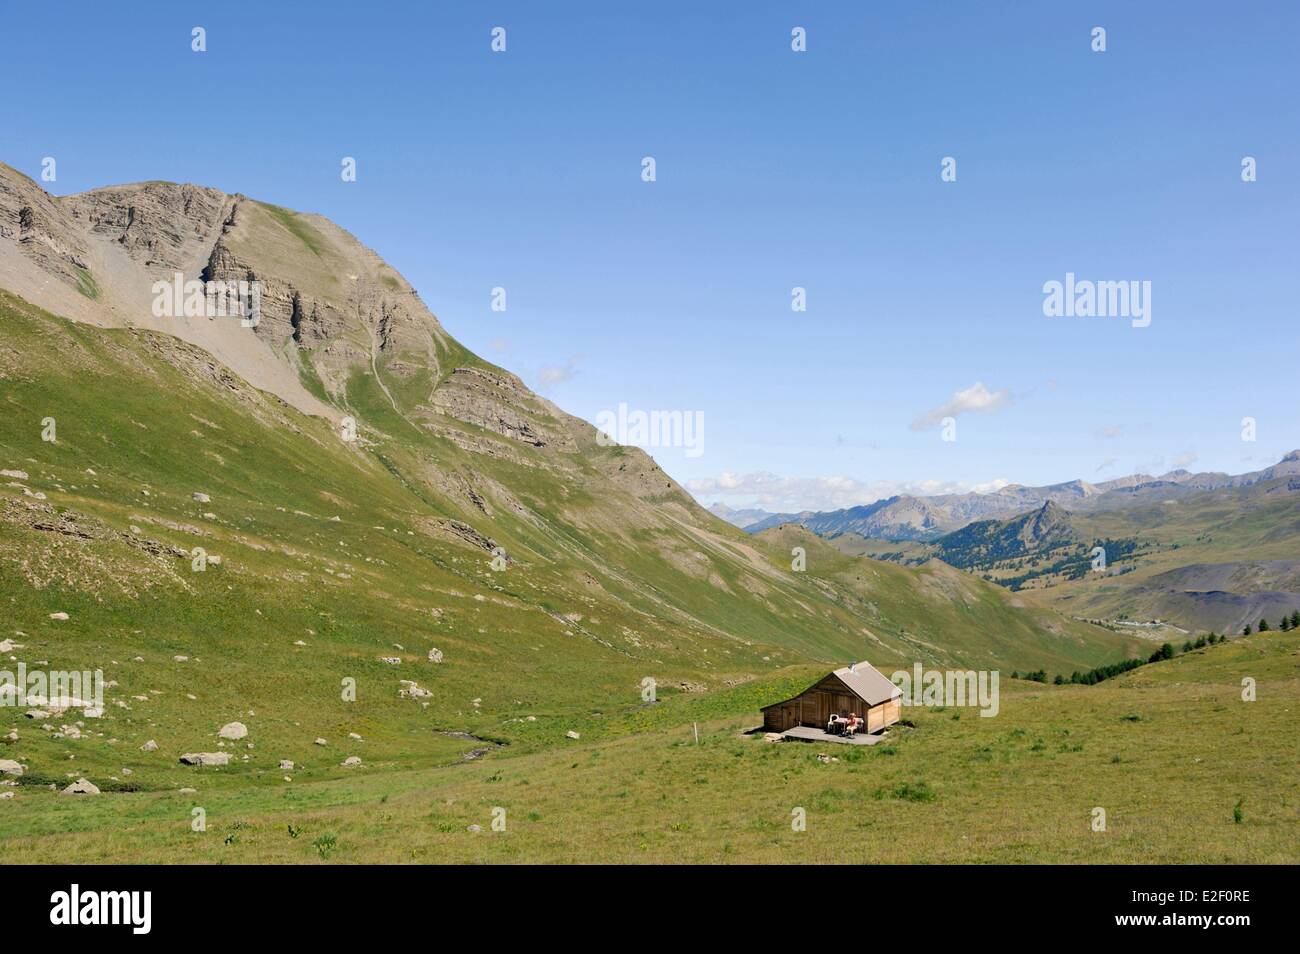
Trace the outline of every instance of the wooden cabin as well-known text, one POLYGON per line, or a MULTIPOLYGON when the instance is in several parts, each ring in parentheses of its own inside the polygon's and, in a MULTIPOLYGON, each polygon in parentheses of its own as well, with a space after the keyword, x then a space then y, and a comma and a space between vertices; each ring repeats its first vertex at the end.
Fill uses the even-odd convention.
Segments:
POLYGON ((852 712, 865 719, 867 733, 876 733, 899 721, 902 690, 865 661, 837 669, 795 697, 763 707, 764 730, 770 732, 784 732, 797 726, 807 726, 825 729, 832 714, 846 715, 852 712))

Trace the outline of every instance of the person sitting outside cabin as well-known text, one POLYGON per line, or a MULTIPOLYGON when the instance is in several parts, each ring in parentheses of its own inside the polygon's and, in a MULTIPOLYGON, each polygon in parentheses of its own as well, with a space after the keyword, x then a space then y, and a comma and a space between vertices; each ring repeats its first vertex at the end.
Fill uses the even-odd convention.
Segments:
POLYGON ((856 713, 851 713, 844 727, 844 734, 849 738, 855 737, 856 731, 862 726, 862 721, 856 713))

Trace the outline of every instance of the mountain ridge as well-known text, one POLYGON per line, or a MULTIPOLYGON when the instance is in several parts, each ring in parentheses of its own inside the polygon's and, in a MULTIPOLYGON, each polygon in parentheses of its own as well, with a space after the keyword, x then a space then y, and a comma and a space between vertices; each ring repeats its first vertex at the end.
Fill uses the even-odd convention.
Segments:
MULTIPOLYGON (((1094 511, 1129 505, 1136 497, 1166 490, 1177 492, 1243 487, 1284 476, 1300 476, 1300 449, 1285 453, 1277 462, 1259 470, 1236 475, 1219 472, 1194 473, 1179 469, 1159 476, 1136 474, 1093 484, 1078 479, 1044 486, 1011 485, 986 493, 945 494, 932 496, 896 495, 869 504, 829 511, 769 514, 743 526, 747 532, 756 533, 784 523, 798 523, 824 536, 839 533, 854 533, 870 538, 894 542, 934 540, 981 519, 1003 518, 1033 510, 1050 501, 1069 510, 1094 511)), ((739 511, 751 515, 757 511, 739 511)))

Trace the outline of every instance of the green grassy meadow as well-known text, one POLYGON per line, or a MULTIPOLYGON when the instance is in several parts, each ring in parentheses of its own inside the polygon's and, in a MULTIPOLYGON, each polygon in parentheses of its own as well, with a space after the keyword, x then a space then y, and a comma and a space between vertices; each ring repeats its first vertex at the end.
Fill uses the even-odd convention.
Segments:
POLYGON ((1300 636, 1279 634, 1210 647, 1093 687, 1004 683, 1000 715, 982 719, 974 709, 910 709, 887 743, 870 748, 766 741, 743 733, 757 722, 758 689, 703 698, 677 694, 640 713, 617 718, 598 736, 539 751, 501 749, 470 763, 245 786, 217 770, 191 777, 198 793, 138 792, 88 800, 23 789, 23 801, 7 806, 5 843, 10 857, 95 861, 292 862, 959 863, 1291 863, 1299 851, 1295 768, 1300 749, 1294 730, 1300 636), (1257 680, 1257 701, 1241 701, 1241 678, 1257 680), (193 808, 206 810, 206 831, 192 831, 193 808), (1092 830, 1094 808, 1106 811, 1106 831, 1092 830), (806 811, 806 830, 791 828, 796 808, 806 811), (504 810, 504 830, 492 830, 495 808, 504 810))

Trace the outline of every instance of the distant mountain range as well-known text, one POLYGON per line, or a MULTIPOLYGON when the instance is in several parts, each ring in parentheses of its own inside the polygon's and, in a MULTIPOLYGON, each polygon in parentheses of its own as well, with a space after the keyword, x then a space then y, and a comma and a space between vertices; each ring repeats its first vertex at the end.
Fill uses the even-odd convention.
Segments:
POLYGON ((711 513, 738 528, 745 529, 751 525, 763 521, 772 516, 772 514, 761 509, 752 508, 748 509, 734 509, 721 502, 717 502, 707 508, 711 513))
POLYGON ((898 495, 866 505, 832 511, 770 514, 756 509, 732 509, 718 502, 709 508, 712 513, 752 534, 787 523, 797 523, 825 537, 846 532, 884 541, 932 541, 979 520, 1009 517, 1038 509, 1050 501, 1070 511, 1094 512, 1123 508, 1157 497, 1177 496, 1195 491, 1243 487, 1284 476, 1300 478, 1300 451, 1291 451, 1278 463, 1259 471, 1238 475, 1215 472, 1193 473, 1182 469, 1155 476, 1139 474, 1096 483, 1079 480, 1038 487, 1011 485, 991 493, 970 493, 929 496, 898 495))
POLYGON ((1137 475, 1095 484, 1079 480, 1042 487, 1011 486, 990 494, 955 494, 931 497, 897 496, 868 505, 835 511, 758 515, 762 512, 714 506, 711 511, 757 536, 782 526, 799 526, 822 536, 843 553, 921 567, 937 560, 1013 590, 1034 590, 1064 613, 1126 628, 1159 619, 1187 629, 1239 633, 1264 618, 1274 622, 1300 608, 1300 462, 1300 451, 1292 451, 1271 467, 1245 474, 1170 472, 1159 476, 1137 475))

